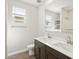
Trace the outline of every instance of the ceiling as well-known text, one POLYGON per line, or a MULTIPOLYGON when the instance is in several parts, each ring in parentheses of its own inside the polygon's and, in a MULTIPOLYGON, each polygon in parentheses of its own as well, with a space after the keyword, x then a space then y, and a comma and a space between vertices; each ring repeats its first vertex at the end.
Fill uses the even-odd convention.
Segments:
MULTIPOLYGON (((56 12, 60 12, 61 8, 68 6, 72 6, 73 4, 73 0, 40 0, 43 1, 46 3, 46 9, 56 12)), ((36 1, 38 0, 20 0, 22 1, 30 4, 36 6, 36 7, 40 5, 41 4, 36 1)))
POLYGON ((37 7, 38 6, 41 4, 37 3, 37 0, 19 0, 24 2, 27 3, 28 3, 32 5, 37 7))
POLYGON ((61 8, 66 7, 71 7, 72 9, 73 5, 73 0, 54 0, 54 1, 50 3, 50 4, 46 6, 46 9, 56 12, 60 12, 61 10, 61 8))

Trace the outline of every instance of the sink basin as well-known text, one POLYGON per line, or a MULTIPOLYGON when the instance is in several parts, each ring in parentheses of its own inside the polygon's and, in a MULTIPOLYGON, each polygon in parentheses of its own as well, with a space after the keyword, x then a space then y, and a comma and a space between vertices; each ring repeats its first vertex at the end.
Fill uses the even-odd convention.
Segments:
POLYGON ((68 44, 60 43, 55 43, 54 46, 61 48, 62 48, 67 51, 72 52, 73 52, 73 46, 68 44))

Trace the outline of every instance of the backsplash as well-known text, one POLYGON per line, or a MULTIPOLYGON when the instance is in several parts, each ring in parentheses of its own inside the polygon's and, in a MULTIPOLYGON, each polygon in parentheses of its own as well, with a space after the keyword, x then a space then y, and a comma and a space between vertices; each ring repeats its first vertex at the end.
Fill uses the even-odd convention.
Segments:
POLYGON ((73 41, 73 33, 71 32, 47 32, 44 34, 48 34, 53 38, 57 38, 55 39, 66 41, 66 39, 69 35, 70 36, 72 41, 73 41))

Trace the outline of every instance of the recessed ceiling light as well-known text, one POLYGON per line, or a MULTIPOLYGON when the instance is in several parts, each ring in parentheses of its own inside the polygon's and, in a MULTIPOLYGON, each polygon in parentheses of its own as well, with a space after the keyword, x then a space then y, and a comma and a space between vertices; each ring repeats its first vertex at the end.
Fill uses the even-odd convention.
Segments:
POLYGON ((41 3, 45 1, 46 0, 37 0, 38 3, 41 3))
POLYGON ((41 0, 37 0, 38 3, 41 3, 41 0))

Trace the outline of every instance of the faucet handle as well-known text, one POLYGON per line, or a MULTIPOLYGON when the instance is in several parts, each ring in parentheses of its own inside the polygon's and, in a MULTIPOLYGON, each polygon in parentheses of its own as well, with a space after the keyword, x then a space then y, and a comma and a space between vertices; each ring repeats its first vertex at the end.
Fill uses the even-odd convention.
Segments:
POLYGON ((70 36, 67 36, 67 37, 66 41, 67 39, 67 44, 69 44, 73 45, 73 41, 72 41, 70 36))
POLYGON ((48 38, 52 38, 50 34, 48 32, 48 38))

